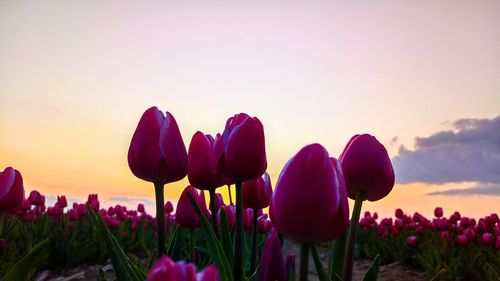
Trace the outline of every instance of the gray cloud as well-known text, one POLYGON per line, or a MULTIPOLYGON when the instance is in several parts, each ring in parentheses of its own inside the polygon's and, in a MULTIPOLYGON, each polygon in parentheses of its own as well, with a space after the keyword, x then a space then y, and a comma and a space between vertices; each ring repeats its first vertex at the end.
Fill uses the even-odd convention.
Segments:
POLYGON ((154 202, 150 200, 142 198, 137 198, 123 197, 115 196, 117 197, 112 197, 108 198, 112 201, 125 202, 138 202, 143 203, 149 205, 154 205, 154 202))
POLYGON ((482 185, 463 189, 450 189, 442 191, 437 191, 428 193, 425 195, 436 195, 457 196, 474 196, 478 195, 495 196, 499 196, 500 198, 500 185, 490 184, 484 184, 486 185, 482 185))
POLYGON ((396 178, 399 183, 421 182, 438 184, 452 182, 472 181, 488 183, 500 183, 500 116, 493 119, 461 119, 452 123, 454 130, 442 131, 427 137, 417 137, 415 150, 410 150, 403 146, 400 147, 398 156, 393 159, 394 168, 396 173, 396 178))

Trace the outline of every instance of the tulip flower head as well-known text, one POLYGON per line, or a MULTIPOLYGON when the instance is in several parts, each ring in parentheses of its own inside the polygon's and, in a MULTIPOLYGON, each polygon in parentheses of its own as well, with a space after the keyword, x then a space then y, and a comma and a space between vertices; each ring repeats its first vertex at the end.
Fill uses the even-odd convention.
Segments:
POLYGON ((129 166, 134 175, 141 179, 151 182, 155 182, 163 184, 178 181, 186 176, 188 169, 188 161, 187 152, 178 127, 174 117, 167 111, 165 115, 156 107, 152 107, 145 111, 139 122, 132 138, 128 153, 128 160, 129 166))
POLYGON ((158 259, 150 270, 147 277, 146 281, 219 281, 220 278, 215 266, 211 265, 205 268, 206 269, 197 274, 195 264, 187 263, 183 261, 174 262, 168 256, 163 256, 159 259, 158 259))
POLYGON ((242 186, 243 190, 243 207, 245 208, 260 209, 268 207, 272 194, 271 180, 267 171, 263 176, 255 179, 243 182, 242 186))
POLYGON ((5 211, 13 211, 21 207, 24 199, 24 191, 23 180, 21 175, 18 171, 11 167, 6 167, 3 172, 0 172, 0 212, 5 211))
POLYGON ((318 144, 312 144, 304 147, 291 159, 287 162, 280 175, 271 199, 269 212, 272 223, 277 230, 300 242, 318 242, 331 240, 343 233, 347 226, 349 213, 348 209, 347 194, 341 167, 337 160, 329 157, 328 153, 324 147, 318 144))
POLYGON ((357 193, 365 199, 371 201, 377 201, 388 195, 394 186, 395 179, 392 165, 386 149, 376 138, 367 134, 353 136, 344 149, 339 158, 345 178, 348 194, 351 199, 355 199, 357 193))
POLYGON ((267 168, 267 161, 265 147, 265 140, 263 126, 259 119, 255 117, 251 117, 243 112, 235 115, 227 120, 225 128, 220 141, 215 144, 214 153, 217 163, 217 169, 225 176, 233 180, 244 181, 257 178, 264 174, 267 168))
POLYGON ((180 197, 178 203, 176 210, 175 218, 177 223, 184 227, 192 229, 201 228, 201 223, 196 212, 191 203, 191 201, 189 198, 189 194, 198 204, 198 206, 204 214, 206 218, 209 218, 210 216, 207 209, 205 198, 203 192, 198 193, 196 189, 190 185, 185 188, 180 197))
POLYGON ((188 173, 188 177, 190 184, 199 189, 206 190, 214 189, 224 185, 228 180, 221 174, 219 169, 217 169, 217 164, 216 157, 214 153, 215 148, 221 140, 221 135, 217 134, 215 139, 210 135, 204 135, 202 132, 198 131, 193 135, 188 152, 189 166, 188 173))
POLYGON ((278 237, 276 232, 272 231, 266 240, 263 248, 260 262, 259 271, 259 281, 285 281, 286 275, 285 266, 283 258, 281 251, 281 245, 278 237))
POLYGON ((415 247, 417 244, 417 237, 412 235, 413 236, 409 236, 407 239, 407 245, 410 247, 415 247))

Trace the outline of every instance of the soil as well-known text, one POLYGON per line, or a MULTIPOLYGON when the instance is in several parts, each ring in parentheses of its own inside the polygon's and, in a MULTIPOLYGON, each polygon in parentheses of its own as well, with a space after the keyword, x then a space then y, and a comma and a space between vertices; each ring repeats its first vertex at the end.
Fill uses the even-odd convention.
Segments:
MULTIPOLYGON (((114 280, 115 276, 111 264, 104 265, 84 265, 58 272, 46 270, 40 272, 34 280, 37 281, 68 281, 72 280, 85 281, 96 280, 100 269, 104 272, 107 280, 114 280)), ((380 267, 378 278, 379 281, 427 281, 431 279, 427 274, 407 266, 396 263, 384 265, 380 267)), ((357 259, 354 262, 353 281, 361 280, 372 261, 365 259, 357 259)), ((298 245, 290 242, 286 240, 284 250, 285 254, 294 253, 298 260, 298 245)), ((319 279, 311 256, 309 267, 309 276, 308 280, 313 281, 319 281, 319 279)), ((328 253, 319 251, 320 257, 326 267, 328 253)))

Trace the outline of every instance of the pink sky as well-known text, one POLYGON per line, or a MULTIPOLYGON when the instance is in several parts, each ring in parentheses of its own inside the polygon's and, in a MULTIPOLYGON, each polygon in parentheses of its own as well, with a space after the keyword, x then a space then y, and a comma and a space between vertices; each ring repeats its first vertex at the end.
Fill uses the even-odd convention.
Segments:
MULTIPOLYGON (((131 136, 143 111, 153 105, 173 113, 181 129, 186 146, 197 129, 212 134, 222 131, 226 118, 238 112, 246 112, 261 119, 265 127, 270 173, 274 181, 287 160, 306 144, 319 141, 336 157, 353 134, 365 132, 371 133, 387 146, 391 156, 396 156, 400 145, 413 149, 415 137, 425 137, 450 128, 450 123, 461 118, 494 118, 500 114, 500 1, 393 1, 356 3, 289 1, 285 2, 169 3, 164 1, 105 3, 101 1, 70 2, 2 1, 0 7, 0 167, 13 166, 24 175, 27 190, 36 189, 48 195, 66 194, 73 198, 85 198, 88 193, 98 192, 103 201, 117 203, 111 197, 153 198, 153 186, 134 177, 128 168, 126 156, 131 136)), ((443 184, 398 183, 387 199, 364 207, 390 215, 397 206, 430 214, 436 205, 477 216, 498 210, 500 196, 429 196, 425 193, 458 187, 465 188, 479 184, 473 181, 443 184)), ((166 188, 166 198, 175 199, 186 184, 185 180, 166 188)))

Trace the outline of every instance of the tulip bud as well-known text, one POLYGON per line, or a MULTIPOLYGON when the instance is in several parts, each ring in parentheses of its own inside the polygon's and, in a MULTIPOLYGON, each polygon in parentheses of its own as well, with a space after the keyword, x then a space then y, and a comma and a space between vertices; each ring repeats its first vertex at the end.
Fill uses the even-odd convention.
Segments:
POLYGON ((215 266, 216 265, 209 265, 202 271, 197 274, 197 280, 200 281, 219 281, 220 279, 219 274, 215 266))
POLYGON ((434 211, 434 213, 435 217, 439 218, 443 216, 443 209, 440 207, 436 207, 434 211))
POLYGON ((180 197, 178 203, 176 211, 176 222, 182 226, 187 228, 194 229, 201 227, 201 223, 195 210, 192 205, 189 195, 191 195, 206 218, 210 218, 206 205, 205 197, 203 192, 198 193, 193 186, 190 185, 185 188, 180 197))
POLYGON ((188 169, 188 159, 186 149, 176 122, 174 117, 167 111, 165 116, 157 107, 152 107, 145 111, 138 124, 131 141, 128 154, 128 160, 129 166, 134 175, 146 181, 163 183, 163 184, 177 181, 185 177, 188 169))
POLYGON ((270 178, 268 173, 264 173, 264 176, 251 180, 243 182, 242 186, 243 198, 243 204, 244 208, 260 209, 268 207, 272 194, 272 190, 270 178))
POLYGON ((169 214, 173 212, 173 205, 171 201, 167 201, 165 204, 164 209, 165 213, 169 214))
POLYGON ((446 242, 447 242, 451 239, 450 235, 448 231, 442 231, 440 234, 440 240, 446 242))
POLYGON ((406 239, 408 240, 406 241, 408 246, 411 247, 415 247, 417 244, 417 237, 415 236, 410 236, 406 239))
POLYGON ((140 213, 144 213, 145 211, 145 209, 144 204, 140 203, 139 202, 137 209, 140 213))
POLYGON ((68 216, 70 221, 77 221, 79 219, 79 215, 77 209, 70 209, 69 212, 68 216))
POLYGON ((318 144, 311 144, 303 148, 291 159, 287 163, 281 173, 272 196, 269 211, 271 220, 275 228, 281 232, 300 242, 319 242, 332 240, 344 232, 347 226, 349 212, 345 184, 340 165, 336 159, 330 158, 325 148, 318 144))
POLYGON ((259 274, 259 281, 284 281, 286 277, 285 267, 283 257, 281 251, 281 245, 276 232, 273 230, 266 240, 263 248, 261 257, 260 261, 259 274))
POLYGON ((244 113, 240 113, 228 119, 220 142, 215 144, 214 153, 217 163, 217 169, 221 171, 223 175, 234 180, 244 181, 260 177, 265 171, 267 167, 267 161, 266 156, 264 130, 261 122, 255 117, 251 117, 244 113))
POLYGON ((467 245, 468 241, 468 237, 467 239, 466 235, 457 235, 456 238, 456 244, 462 246, 467 245))
POLYGON ((368 134, 353 136, 344 149, 339 158, 344 175, 348 194, 351 199, 355 199, 357 193, 365 199, 372 201, 376 201, 381 199, 388 195, 392 189, 395 181, 394 173, 390 159, 384 146, 374 137, 368 134))
POLYGON ((220 212, 222 212, 223 211, 226 217, 227 222, 229 231, 231 231, 236 221, 236 210, 234 205, 226 205, 228 206, 223 206, 223 207, 219 209, 219 214, 218 218, 219 220, 218 224, 220 225, 220 212))
POLYGON ((57 196, 57 204, 62 208, 64 208, 68 206, 68 205, 67 201, 66 196, 62 195, 63 196, 57 196))
POLYGON ((190 184, 199 189, 206 190, 210 190, 225 185, 226 180, 217 168, 217 163, 214 151, 215 147, 221 140, 220 134, 217 135, 215 140, 211 135, 204 135, 202 132, 198 131, 193 136, 189 147, 188 156, 189 162, 188 177, 190 184))
POLYGON ((0 213, 2 212, 13 211, 21 207, 23 202, 24 196, 24 191, 23 180, 21 174, 16 170, 11 167, 6 167, 3 172, 0 172, 0 213))
POLYGON ((404 214, 402 209, 399 208, 395 210, 395 216, 396 218, 400 218, 400 219, 404 217, 404 214))
POLYGON ((492 234, 488 232, 484 232, 486 233, 483 233, 481 242, 486 245, 491 245, 495 243, 494 238, 492 234))

